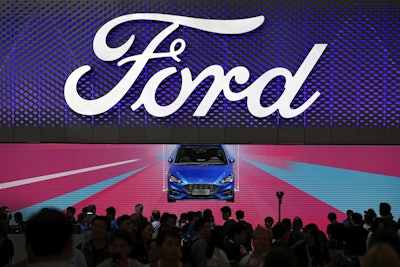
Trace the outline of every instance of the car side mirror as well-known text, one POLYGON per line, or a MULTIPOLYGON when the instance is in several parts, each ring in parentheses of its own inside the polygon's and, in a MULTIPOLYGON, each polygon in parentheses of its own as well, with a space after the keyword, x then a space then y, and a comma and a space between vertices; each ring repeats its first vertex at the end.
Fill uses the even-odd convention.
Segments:
POLYGON ((173 161, 172 157, 169 157, 168 160, 169 163, 172 163, 173 161))
POLYGON ((234 163, 235 161, 236 160, 232 157, 230 158, 229 159, 229 163, 234 163))

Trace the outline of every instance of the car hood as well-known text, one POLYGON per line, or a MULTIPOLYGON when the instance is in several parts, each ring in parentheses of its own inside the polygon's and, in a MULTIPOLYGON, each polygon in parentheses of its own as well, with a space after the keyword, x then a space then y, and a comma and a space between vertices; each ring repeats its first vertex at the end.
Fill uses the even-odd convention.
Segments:
POLYGON ((189 183, 207 183, 211 182, 212 183, 219 180, 224 178, 231 174, 232 174, 232 167, 229 165, 173 165, 170 170, 170 173, 180 179, 184 180, 189 183))

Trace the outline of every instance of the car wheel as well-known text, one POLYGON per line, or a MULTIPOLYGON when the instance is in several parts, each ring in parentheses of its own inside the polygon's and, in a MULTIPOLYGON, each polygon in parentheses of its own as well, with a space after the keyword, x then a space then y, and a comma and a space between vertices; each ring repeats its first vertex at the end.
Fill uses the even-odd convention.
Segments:
POLYGON ((232 194, 232 198, 228 199, 227 202, 234 202, 234 197, 235 199, 234 194, 232 194))

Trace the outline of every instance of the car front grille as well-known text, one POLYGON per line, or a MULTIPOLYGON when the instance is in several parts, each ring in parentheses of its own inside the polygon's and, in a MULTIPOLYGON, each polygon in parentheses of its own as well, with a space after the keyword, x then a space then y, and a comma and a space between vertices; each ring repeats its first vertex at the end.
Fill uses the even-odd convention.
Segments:
POLYGON ((219 187, 217 185, 211 184, 192 184, 184 186, 184 188, 188 193, 192 193, 194 191, 192 190, 196 190, 209 189, 210 190, 210 194, 214 194, 218 189, 219 187))

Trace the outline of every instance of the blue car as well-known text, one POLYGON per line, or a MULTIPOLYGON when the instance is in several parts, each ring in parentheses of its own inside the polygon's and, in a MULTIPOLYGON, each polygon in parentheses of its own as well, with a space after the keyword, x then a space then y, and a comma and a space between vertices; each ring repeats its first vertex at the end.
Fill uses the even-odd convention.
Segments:
POLYGON ((235 175, 233 166, 235 159, 230 156, 224 145, 208 145, 194 144, 182 145, 177 145, 177 147, 168 159, 169 166, 168 175, 168 202, 173 202, 177 200, 194 199, 216 199, 234 202, 234 187, 235 175))

